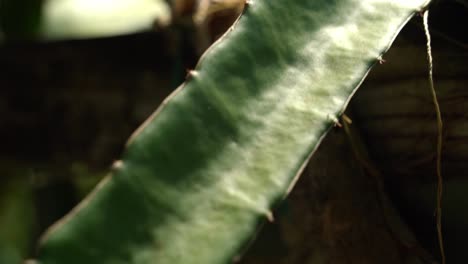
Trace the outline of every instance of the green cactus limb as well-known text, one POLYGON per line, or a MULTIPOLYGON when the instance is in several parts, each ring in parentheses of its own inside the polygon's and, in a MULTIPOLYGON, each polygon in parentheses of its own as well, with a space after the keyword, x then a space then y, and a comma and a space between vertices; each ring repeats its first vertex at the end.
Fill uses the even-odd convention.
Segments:
POLYGON ((195 70, 190 73, 188 79, 130 139, 122 160, 115 163, 111 175, 104 180, 91 195, 46 234, 40 247, 38 259, 41 264, 116 263, 225 263, 237 258, 240 250, 264 219, 273 219, 272 206, 287 195, 307 161, 336 120, 343 112, 350 98, 370 69, 387 49, 401 28, 414 13, 422 9, 429 2, 425 0, 385 1, 368 0, 314 1, 293 0, 261 1, 251 1, 244 13, 230 31, 205 53, 195 70))

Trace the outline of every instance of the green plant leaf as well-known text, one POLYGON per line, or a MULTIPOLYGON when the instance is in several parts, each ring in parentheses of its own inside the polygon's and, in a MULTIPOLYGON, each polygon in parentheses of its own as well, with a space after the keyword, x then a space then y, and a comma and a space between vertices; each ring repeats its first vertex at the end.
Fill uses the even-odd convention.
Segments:
POLYGON ((104 0, 47 0, 44 4, 40 30, 41 37, 48 39, 59 39, 101 37, 125 34, 151 29, 151 27, 158 23, 167 24, 170 19, 170 9, 167 3, 163 0, 116 0, 112 1, 104 0))
POLYGON ((33 192, 30 182, 19 169, 10 171, 2 169, 2 175, 13 175, 17 178, 9 181, 4 181, 0 189, 0 263, 9 263, 13 264, 20 263, 22 259, 29 253, 29 242, 32 238, 34 231, 33 225, 35 218, 33 192))
POLYGON ((2 30, 7 40, 26 39, 58 40, 106 37, 126 34, 149 30, 156 25, 163 26, 169 24, 171 19, 171 11, 168 3, 164 0, 42 0, 5 0, 0 6, 0 34, 2 30))
POLYGON ((272 206, 287 194, 310 156, 344 110, 349 100, 369 70, 387 49, 401 28, 412 15, 427 4, 427 0, 343 0, 329 1, 279 0, 275 1, 257 0, 250 4, 239 21, 204 55, 196 69, 189 74, 189 78, 130 139, 122 160, 115 163, 111 174, 73 211, 46 234, 39 251, 39 262, 43 264, 122 263, 226 263, 235 259, 246 242, 256 230, 260 221, 271 217, 272 206))

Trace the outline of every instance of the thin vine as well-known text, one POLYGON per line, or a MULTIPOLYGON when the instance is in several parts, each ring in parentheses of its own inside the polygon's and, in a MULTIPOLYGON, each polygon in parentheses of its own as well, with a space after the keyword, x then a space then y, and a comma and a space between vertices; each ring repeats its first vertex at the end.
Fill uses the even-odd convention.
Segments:
POLYGON ((442 145, 443 143, 443 125, 441 112, 436 92, 434 87, 433 72, 433 60, 431 46, 431 36, 429 31, 428 20, 429 12, 427 9, 423 14, 423 24, 426 37, 427 41, 428 73, 429 82, 435 110, 437 119, 437 151, 436 162, 437 184, 436 212, 436 224, 438 240, 440 251, 442 264, 446 264, 446 259, 443 241, 442 224, 442 206, 443 184, 443 180, 441 170, 442 145))

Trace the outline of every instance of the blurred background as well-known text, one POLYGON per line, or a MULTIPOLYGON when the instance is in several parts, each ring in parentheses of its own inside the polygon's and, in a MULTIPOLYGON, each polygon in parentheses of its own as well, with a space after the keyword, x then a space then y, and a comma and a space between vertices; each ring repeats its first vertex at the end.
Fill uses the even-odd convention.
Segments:
POLYGON ((203 51, 233 23, 242 9, 242 1, 232 2, 225 6, 199 7, 195 1, 117 1, 113 7, 113 1, 100 1, 104 7, 94 1, 0 1, 0 27, 2 35, 0 51, 0 136, 2 143, 0 149, 0 264, 20 263, 25 257, 32 256, 39 237, 45 229, 65 214, 82 199, 107 172, 111 162, 119 158, 127 138, 158 106, 161 101, 184 81, 187 70, 192 69, 203 51), (195 22, 195 14, 201 17, 195 22), (128 28, 133 22, 136 26, 128 28))
MULTIPOLYGON (((184 81, 187 71, 194 68, 203 51, 226 31, 242 11, 244 0, 207 1, 173 0, 128 1, 118 1, 112 6, 102 6, 87 0, 42 1, 24 0, 2 0, 0 4, 0 157, 0 264, 18 263, 34 255, 35 246, 44 230, 74 207, 106 174, 113 161, 118 159, 130 134, 156 109, 163 99, 184 81)), ((415 184, 425 183, 434 186, 434 157, 430 149, 435 144, 434 129, 423 125, 434 120, 431 105, 427 103, 429 93, 424 83, 427 67, 421 18, 415 17, 403 30, 389 54, 384 58, 387 62, 372 73, 349 108, 376 164, 385 172, 388 192, 425 249, 438 257, 433 218, 433 189, 427 190, 415 184), (401 103, 413 90, 414 102, 401 103), (394 113, 395 109, 406 109, 402 105, 409 105, 410 112, 394 113), (417 83, 400 85, 402 81, 416 79, 417 83), (410 144, 419 137, 418 146, 425 146, 420 149, 410 144), (408 137, 402 130, 413 132, 413 140, 408 137), (386 120, 382 125, 374 120, 386 120), (395 116, 404 117, 399 122, 395 116)), ((317 259, 316 250, 347 252, 344 248, 351 248, 354 255, 365 255, 367 250, 354 248, 330 236, 344 236, 346 227, 334 226, 332 234, 323 217, 317 220, 316 215, 327 215, 330 201, 345 209, 340 217, 351 223, 364 221, 354 216, 361 208, 353 207, 373 197, 354 197, 348 187, 354 180, 343 177, 344 171, 314 171, 313 164, 327 164, 331 167, 341 166, 346 158, 339 150, 321 150, 319 157, 314 158, 289 199, 278 208, 279 219, 273 224, 265 224, 244 263, 355 263, 317 259)), ((462 147, 466 142, 468 106, 465 92, 468 52, 466 28, 468 17, 467 2, 460 0, 446 0, 433 3, 430 21, 434 46, 436 87, 449 87, 442 94, 442 107, 448 121, 445 153, 451 157, 445 160, 444 174, 457 181, 467 172, 468 147, 462 147), (437 77, 450 80, 438 85, 437 77)), ((461 254, 468 240, 449 235, 468 229, 464 221, 468 207, 456 207, 446 211, 453 213, 452 232, 447 227, 449 251, 455 264, 456 254, 461 254)), ((464 189, 457 187, 460 191, 450 204, 467 205, 461 197, 464 189)), ((337 138, 337 148, 349 149, 337 138)), ((364 184, 357 191, 372 188, 364 184)), ((372 239, 366 238, 369 246, 372 239)))

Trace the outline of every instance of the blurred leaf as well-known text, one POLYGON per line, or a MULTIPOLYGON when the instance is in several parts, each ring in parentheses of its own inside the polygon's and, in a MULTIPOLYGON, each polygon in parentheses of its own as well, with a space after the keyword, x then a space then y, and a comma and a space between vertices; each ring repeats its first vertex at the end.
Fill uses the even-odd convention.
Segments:
POLYGON ((47 0, 44 5, 40 31, 41 36, 47 39, 53 39, 102 37, 132 33, 150 29, 156 24, 168 24, 170 20, 170 9, 166 1, 162 0, 47 0))
POLYGON ((2 29, 6 38, 11 40, 36 38, 48 40, 77 39, 86 38, 105 37, 133 33, 152 29, 156 25, 163 26, 168 24, 171 19, 171 13, 169 5, 163 0, 19 0, 4 0, 1 5, 0 18, 2 29))
POLYGON ((30 183, 23 178, 22 180, 13 180, 10 182, 3 185, 0 191, 0 263, 17 264, 21 263, 24 258, 29 254, 30 244, 31 238, 32 240, 34 217, 34 209, 32 195, 32 191, 30 187, 30 183))

